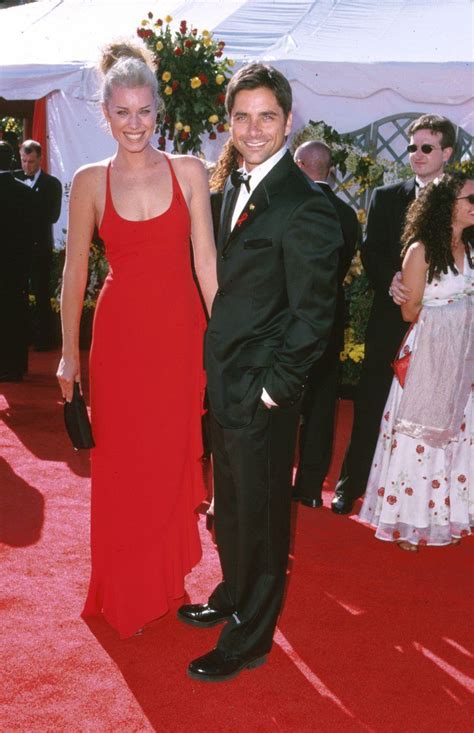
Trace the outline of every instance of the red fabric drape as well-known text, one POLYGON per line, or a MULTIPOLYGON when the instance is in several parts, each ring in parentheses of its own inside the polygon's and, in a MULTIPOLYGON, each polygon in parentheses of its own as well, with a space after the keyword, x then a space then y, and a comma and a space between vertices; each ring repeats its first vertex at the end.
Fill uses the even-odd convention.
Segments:
POLYGON ((35 101, 32 128, 32 139, 38 141, 42 147, 42 158, 41 167, 45 172, 49 172, 49 165, 47 141, 46 120, 46 96, 35 101))

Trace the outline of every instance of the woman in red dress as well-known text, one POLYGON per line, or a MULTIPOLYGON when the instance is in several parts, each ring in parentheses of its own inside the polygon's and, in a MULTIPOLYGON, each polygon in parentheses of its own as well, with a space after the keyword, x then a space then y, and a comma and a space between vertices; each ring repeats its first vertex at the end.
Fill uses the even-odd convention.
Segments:
POLYGON ((118 148, 113 158, 80 168, 75 175, 70 194, 69 222, 62 296, 63 354, 57 373, 64 399, 71 400, 74 381, 80 382, 79 347, 79 325, 87 276, 88 251, 95 224, 105 243, 110 270, 97 304, 90 361, 92 427, 96 446, 91 452, 92 474, 91 525, 92 574, 83 616, 102 614, 124 639, 167 612, 171 600, 184 594, 184 577, 201 557, 195 510, 205 496, 200 459, 202 452, 200 425, 204 384, 202 347, 205 319, 192 271, 190 238, 192 242, 195 269, 208 310, 216 292, 215 257, 206 169, 197 158, 165 155, 150 145, 159 104, 156 77, 142 49, 126 44, 112 44, 104 53, 101 66, 103 73, 103 111, 118 148))

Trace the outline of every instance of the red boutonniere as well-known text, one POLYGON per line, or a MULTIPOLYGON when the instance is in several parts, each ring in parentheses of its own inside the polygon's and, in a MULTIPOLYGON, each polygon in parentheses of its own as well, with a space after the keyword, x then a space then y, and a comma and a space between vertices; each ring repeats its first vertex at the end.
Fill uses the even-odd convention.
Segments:
POLYGON ((241 214, 236 223, 236 226, 240 227, 244 221, 248 219, 248 214, 249 213, 245 212, 241 214))

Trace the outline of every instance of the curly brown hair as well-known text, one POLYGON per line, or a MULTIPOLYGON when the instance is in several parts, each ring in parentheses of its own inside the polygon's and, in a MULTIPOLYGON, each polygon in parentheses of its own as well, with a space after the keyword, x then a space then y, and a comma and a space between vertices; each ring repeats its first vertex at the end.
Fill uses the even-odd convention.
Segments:
MULTIPOLYGON (((411 205, 408 210, 402 235, 402 258, 411 244, 418 241, 422 242, 425 248, 425 259, 429 266, 428 271, 428 283, 432 282, 433 278, 439 278, 442 273, 447 274, 448 269, 457 274, 458 270, 455 265, 451 247, 453 234, 452 221, 456 200, 465 183, 471 177, 464 174, 445 174, 440 181, 432 182, 422 189, 418 197, 411 205)), ((474 241, 474 226, 463 230, 462 238, 471 268, 473 267, 471 252, 471 245, 474 241)))

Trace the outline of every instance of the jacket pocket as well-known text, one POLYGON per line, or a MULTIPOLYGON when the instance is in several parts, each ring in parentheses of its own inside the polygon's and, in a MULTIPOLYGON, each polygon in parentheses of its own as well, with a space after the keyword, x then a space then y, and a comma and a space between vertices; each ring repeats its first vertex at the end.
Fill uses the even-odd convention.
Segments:
POLYGON ((259 249, 273 246, 273 240, 269 238, 256 238, 254 239, 244 239, 244 243, 243 245, 244 249, 259 249))

